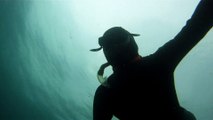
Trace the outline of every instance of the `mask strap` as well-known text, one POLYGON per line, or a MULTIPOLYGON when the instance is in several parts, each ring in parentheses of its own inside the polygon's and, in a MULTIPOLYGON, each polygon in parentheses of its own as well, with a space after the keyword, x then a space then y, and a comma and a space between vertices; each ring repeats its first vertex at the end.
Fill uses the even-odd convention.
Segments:
POLYGON ((95 52, 100 51, 102 49, 102 45, 100 48, 92 49, 89 51, 95 52))

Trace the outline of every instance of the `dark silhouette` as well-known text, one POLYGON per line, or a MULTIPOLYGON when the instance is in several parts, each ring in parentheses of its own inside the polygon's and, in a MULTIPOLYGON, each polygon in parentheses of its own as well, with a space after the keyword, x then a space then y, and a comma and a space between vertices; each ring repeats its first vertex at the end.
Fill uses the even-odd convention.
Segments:
POLYGON ((111 120, 113 115, 122 120, 194 120, 196 119, 193 114, 185 109, 179 104, 175 89, 174 80, 174 71, 178 64, 189 51, 204 37, 211 28, 213 24, 213 19, 212 8, 213 10, 212 0, 201 0, 193 14, 182 29, 175 37, 160 48, 153 54, 143 57, 138 54, 138 47, 133 37, 139 34, 133 34, 129 32, 121 27, 113 27, 106 31, 103 36, 99 38, 99 44, 101 47, 97 49, 93 49, 90 51, 97 51, 103 48, 103 51, 108 62, 102 65, 98 73, 98 77, 102 83, 96 91, 94 99, 93 114, 93 120, 111 120), (102 77, 104 70, 108 65, 111 65, 113 69, 113 74, 104 82, 102 77))

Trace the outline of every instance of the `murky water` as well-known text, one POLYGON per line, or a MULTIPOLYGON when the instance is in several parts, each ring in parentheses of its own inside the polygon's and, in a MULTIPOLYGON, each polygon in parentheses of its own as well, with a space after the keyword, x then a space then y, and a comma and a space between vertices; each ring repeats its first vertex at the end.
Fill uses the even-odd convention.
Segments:
MULTIPOLYGON (((157 0, 149 1, 145 0, 139 1, 135 0, 121 1, 106 0, 102 1, 94 0, 12 0, 1 0, 0 3, 0 120, 92 120, 92 110, 93 98, 95 90, 99 84, 96 78, 96 73, 100 65, 106 61, 102 53, 89 53, 89 49, 98 47, 97 38, 102 35, 105 30, 113 26, 122 26, 130 31, 141 34, 141 37, 137 38, 137 42, 139 46, 140 52, 143 56, 150 54, 175 36, 190 16, 199 0, 188 1, 180 0, 157 0), (154 3, 159 2, 159 4, 154 3)), ((176 70, 175 76, 178 95, 181 104, 194 113, 199 120, 211 120, 213 117, 213 82, 212 78, 213 72, 213 58, 212 54, 213 48, 213 34, 212 29, 203 40, 185 57, 176 70)))

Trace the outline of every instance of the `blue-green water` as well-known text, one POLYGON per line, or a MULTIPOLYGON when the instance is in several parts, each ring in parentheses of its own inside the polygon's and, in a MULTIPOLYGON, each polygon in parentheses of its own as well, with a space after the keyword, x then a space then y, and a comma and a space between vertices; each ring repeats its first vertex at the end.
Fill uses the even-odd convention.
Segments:
MULTIPOLYGON (((113 26, 122 26, 131 32, 140 33, 141 37, 137 38, 137 41, 141 55, 144 56, 152 53, 169 40, 172 39, 185 24, 186 20, 189 19, 199 0, 188 1, 180 0, 155 0, 151 1, 145 0, 132 0, 122 1, 104 0, 102 1, 94 0, 0 0, 0 120, 92 120, 92 108, 94 92, 99 84, 96 78, 96 73, 100 65, 105 62, 102 52, 96 53, 89 52, 89 49, 98 47, 97 38, 102 35, 105 30, 113 26)), ((175 79, 178 97, 182 106, 193 112, 199 120, 212 120, 213 116, 213 67, 213 58, 212 54, 213 48, 213 33, 211 29, 206 36, 181 62, 175 72, 175 79)), ((109 69, 107 74, 111 74, 109 69)))

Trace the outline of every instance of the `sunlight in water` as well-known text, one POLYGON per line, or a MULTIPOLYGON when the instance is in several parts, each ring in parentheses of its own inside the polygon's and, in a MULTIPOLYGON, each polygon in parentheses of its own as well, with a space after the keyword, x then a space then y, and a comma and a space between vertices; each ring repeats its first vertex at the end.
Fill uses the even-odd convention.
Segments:
MULTIPOLYGON (((139 51, 142 56, 150 55, 154 52, 177 34, 185 24, 190 17, 199 1, 195 0, 188 1, 184 0, 43 0, 16 0, 12 1, 8 0, 0 0, 0 96, 2 99, 0 101, 0 119, 5 120, 92 120, 92 108, 94 93, 99 84, 96 74, 101 64, 105 63, 106 61, 102 51, 95 53, 89 52, 90 49, 99 47, 98 42, 98 37, 102 36, 105 30, 114 26, 121 26, 133 33, 141 34, 141 36, 136 38, 139 47, 139 51)), ((212 71, 213 57, 210 55, 213 50, 213 33, 212 29, 207 35, 184 59, 179 65, 175 72, 175 79, 178 97, 182 105, 194 113, 198 119, 204 120, 210 120, 213 118, 212 113, 212 105, 213 96, 211 91, 213 91, 212 71)), ((107 77, 112 73, 111 68, 106 71, 107 77)))

